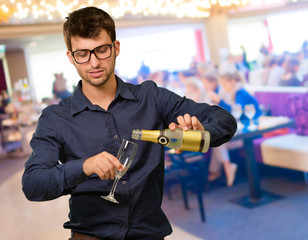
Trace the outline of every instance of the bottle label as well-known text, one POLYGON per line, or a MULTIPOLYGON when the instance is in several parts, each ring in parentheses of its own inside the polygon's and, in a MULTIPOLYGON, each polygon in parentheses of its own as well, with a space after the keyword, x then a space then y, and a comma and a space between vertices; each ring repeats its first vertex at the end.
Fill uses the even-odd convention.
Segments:
POLYGON ((204 134, 202 132, 198 131, 183 131, 183 142, 181 148, 181 150, 192 151, 197 152, 201 152, 204 146, 205 142, 205 136, 201 136, 204 134))

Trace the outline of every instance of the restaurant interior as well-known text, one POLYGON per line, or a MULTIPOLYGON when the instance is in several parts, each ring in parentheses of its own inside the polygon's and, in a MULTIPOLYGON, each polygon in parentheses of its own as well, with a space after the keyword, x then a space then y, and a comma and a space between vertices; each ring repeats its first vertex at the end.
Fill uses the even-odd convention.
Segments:
POLYGON ((303 240, 308 239, 308 92, 308 3, 304 0, 147 0, 143 1, 135 0, 49 0, 0 0, 0 141, 0 213, 0 239, 49 240, 69 239, 70 231, 61 227, 68 219, 68 206, 69 196, 63 196, 55 200, 43 202, 29 202, 22 192, 21 180, 25 163, 31 152, 30 142, 43 109, 71 95, 80 79, 73 66, 67 59, 62 27, 66 16, 73 10, 87 6, 96 6, 110 13, 116 22, 117 38, 121 44, 121 52, 117 59, 115 73, 125 81, 135 84, 151 79, 158 85, 195 101, 217 104, 204 83, 213 76, 218 85, 216 94, 227 101, 233 101, 231 95, 223 90, 222 83, 226 75, 239 76, 242 88, 255 99, 257 106, 239 107, 234 101, 229 110, 237 121, 237 131, 232 140, 223 145, 232 168, 230 175, 224 161, 220 162, 218 175, 212 175, 214 148, 205 153, 185 152, 178 154, 166 147, 165 164, 164 195, 162 207, 172 226, 174 232, 165 240, 222 240, 247 239, 251 240, 292 239, 303 240), (247 122, 241 121, 244 114, 247 122), (258 108, 261 114, 256 117, 258 108))

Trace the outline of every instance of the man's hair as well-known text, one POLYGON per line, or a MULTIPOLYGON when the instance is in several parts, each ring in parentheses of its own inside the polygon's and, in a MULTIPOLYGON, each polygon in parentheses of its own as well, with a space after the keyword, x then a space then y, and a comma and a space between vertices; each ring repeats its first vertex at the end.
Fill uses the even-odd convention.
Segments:
POLYGON ((63 33, 65 42, 68 50, 72 52, 71 38, 74 37, 90 38, 92 39, 97 38, 103 28, 106 30, 112 41, 112 42, 116 40, 115 24, 113 20, 109 14, 102 10, 98 8, 94 7, 87 7, 71 12, 66 19, 66 21, 63 26, 63 33))

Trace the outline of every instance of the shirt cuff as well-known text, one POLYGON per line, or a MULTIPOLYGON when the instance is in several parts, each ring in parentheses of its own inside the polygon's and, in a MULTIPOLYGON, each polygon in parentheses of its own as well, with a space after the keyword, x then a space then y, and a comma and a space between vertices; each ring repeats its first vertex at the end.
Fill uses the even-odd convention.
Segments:
POLYGON ((77 160, 73 160, 66 163, 65 164, 65 179, 66 187, 64 188, 69 189, 75 187, 79 184, 86 180, 88 176, 84 173, 83 169, 83 165, 86 159, 81 159, 77 160))
POLYGON ((217 145, 216 140, 217 142, 217 131, 214 127, 209 124, 203 124, 204 128, 204 130, 209 132, 210 134, 210 147, 216 146, 217 145))

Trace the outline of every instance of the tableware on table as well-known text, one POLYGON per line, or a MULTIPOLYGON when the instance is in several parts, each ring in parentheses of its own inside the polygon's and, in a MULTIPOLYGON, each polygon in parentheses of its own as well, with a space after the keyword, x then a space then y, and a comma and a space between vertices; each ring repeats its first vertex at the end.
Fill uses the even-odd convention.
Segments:
POLYGON ((253 119, 256 113, 256 109, 254 105, 255 104, 246 104, 244 107, 244 113, 249 119, 249 126, 246 128, 251 131, 252 131, 257 129, 257 125, 255 123, 253 119))
POLYGON ((231 113, 234 117, 236 119, 237 125, 237 130, 240 131, 244 128, 244 126, 240 120, 240 118, 243 113, 243 108, 241 104, 235 104, 231 106, 231 113))

